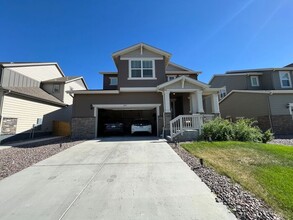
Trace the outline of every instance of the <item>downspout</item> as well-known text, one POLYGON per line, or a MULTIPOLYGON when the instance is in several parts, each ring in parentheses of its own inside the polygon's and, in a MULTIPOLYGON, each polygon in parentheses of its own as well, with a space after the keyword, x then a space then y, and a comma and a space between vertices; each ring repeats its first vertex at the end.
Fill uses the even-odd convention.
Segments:
POLYGON ((272 113, 271 112, 270 97, 272 94, 272 92, 270 92, 269 94, 268 92, 267 99, 268 111, 268 115, 271 129, 272 133, 274 133, 273 124, 272 118, 271 117, 272 113))

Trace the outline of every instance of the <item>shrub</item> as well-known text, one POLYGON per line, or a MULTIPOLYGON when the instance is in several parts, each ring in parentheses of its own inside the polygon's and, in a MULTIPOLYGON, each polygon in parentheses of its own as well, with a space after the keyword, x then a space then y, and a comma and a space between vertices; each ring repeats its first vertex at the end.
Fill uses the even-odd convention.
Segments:
POLYGON ((269 142, 269 141, 273 140, 274 137, 273 134, 269 128, 268 130, 263 133, 262 142, 265 143, 269 142))
POLYGON ((201 138, 205 140, 222 141, 226 141, 230 140, 248 142, 246 141, 257 142, 261 142, 265 143, 273 139, 273 135, 269 129, 263 134, 259 127, 255 126, 255 121, 248 119, 239 119, 234 123, 224 119, 217 118, 203 125, 201 138))
POLYGON ((262 132, 257 126, 254 126, 255 123, 256 122, 249 119, 238 119, 233 125, 234 136, 234 140, 239 141, 248 142, 246 141, 257 142, 261 142, 263 137, 262 132))
POLYGON ((211 138, 212 140, 219 141, 223 141, 232 140, 233 138, 233 128, 231 124, 228 120, 226 120, 219 118, 217 118, 213 120, 208 122, 203 125, 202 134, 202 138, 206 140, 208 140, 211 138))

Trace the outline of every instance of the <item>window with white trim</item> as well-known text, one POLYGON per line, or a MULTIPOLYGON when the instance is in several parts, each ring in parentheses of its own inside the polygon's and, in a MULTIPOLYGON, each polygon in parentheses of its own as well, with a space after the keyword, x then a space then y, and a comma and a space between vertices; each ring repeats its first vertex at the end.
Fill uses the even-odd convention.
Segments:
POLYGON ((155 78, 154 64, 154 60, 130 60, 130 78, 140 79, 147 78, 155 78))
POLYGON ((167 81, 170 81, 176 78, 176 76, 167 76, 167 81))
POLYGON ((291 82, 290 73, 289 71, 280 71, 279 74, 281 86, 283 88, 291 88, 292 86, 291 82))
POLYGON ((219 99, 223 99, 226 95, 227 94, 226 89, 226 87, 224 87, 220 89, 219 94, 219 99))
POLYGON ((110 77, 110 85, 113 86, 119 85, 118 84, 118 78, 116 77, 110 77))
POLYGON ((259 77, 257 76, 250 76, 251 84, 252 87, 258 87, 259 85, 259 77))

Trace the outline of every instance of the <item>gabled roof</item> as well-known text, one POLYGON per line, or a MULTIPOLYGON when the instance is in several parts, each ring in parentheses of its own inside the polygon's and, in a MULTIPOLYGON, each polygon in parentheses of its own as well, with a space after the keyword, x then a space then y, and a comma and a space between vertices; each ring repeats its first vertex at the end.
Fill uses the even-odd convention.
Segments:
POLYGON ((181 76, 175 79, 164 83, 158 86, 157 87, 158 91, 159 90, 168 86, 176 83, 180 81, 185 80, 185 81, 197 86, 201 87, 205 89, 205 88, 209 88, 211 86, 204 83, 200 82, 199 81, 183 75, 184 76, 181 76))
POLYGON ((41 82, 44 84, 59 83, 69 83, 80 79, 80 81, 81 79, 83 83, 87 90, 88 88, 83 78, 84 77, 78 76, 67 76, 65 77, 61 77, 48 80, 44 81, 41 82))
POLYGON ((117 65, 117 57, 128 53, 138 49, 145 49, 157 54, 164 56, 166 59, 166 65, 169 61, 171 56, 171 53, 167 52, 152 46, 148 45, 144 43, 139 43, 134 45, 118 51, 113 53, 112 56, 116 65, 117 65))
POLYGON ((166 68, 166 73, 173 74, 183 73, 190 74, 199 74, 202 72, 200 71, 195 71, 182 66, 174 63, 173 62, 169 62, 166 68), (168 70, 168 67, 176 67, 174 68, 178 70, 168 70))
POLYGON ((83 78, 79 76, 67 76, 65 77, 61 77, 48 80, 44 81, 41 82, 44 83, 50 83, 54 82, 59 83, 57 82, 64 83, 77 80, 83 78))
POLYGON ((224 101, 229 98, 232 94, 236 93, 240 93, 255 94, 267 94, 271 95, 276 94, 292 94, 293 92, 293 90, 233 90, 229 92, 224 98, 220 100, 220 103, 224 101))
POLYGON ((112 54, 112 57, 120 56, 135 50, 137 49, 144 48, 155 53, 162 55, 162 56, 171 57, 171 54, 167 52, 152 46, 148 45, 144 43, 139 43, 134 45, 121 50, 117 51, 112 54))
POLYGON ((11 92, 12 93, 17 94, 24 97, 28 97, 36 100, 60 106, 67 106, 64 103, 55 97, 46 92, 40 88, 38 87, 2 87, 3 89, 11 92))
POLYGON ((257 72, 272 71, 280 71, 285 70, 283 71, 290 70, 288 71, 293 70, 293 67, 284 67, 282 68, 267 68, 251 69, 237 70, 227 71, 226 74, 242 73, 257 72))

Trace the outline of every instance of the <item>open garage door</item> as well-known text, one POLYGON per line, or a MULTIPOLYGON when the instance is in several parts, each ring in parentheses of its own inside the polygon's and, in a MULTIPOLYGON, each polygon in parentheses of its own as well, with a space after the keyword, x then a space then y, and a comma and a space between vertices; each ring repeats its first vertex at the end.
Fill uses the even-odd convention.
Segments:
MULTIPOLYGON (((102 137, 102 136, 131 135, 131 126, 135 120, 142 120, 149 121, 151 125, 151 131, 150 135, 158 136, 158 123, 157 123, 159 112, 159 104, 156 105, 145 106, 141 105, 132 105, 110 106, 112 105, 104 106, 100 106, 96 109, 97 113, 97 136, 102 137)), ((137 133, 137 135, 144 134, 145 136, 149 132, 143 132, 141 133, 137 133)))

